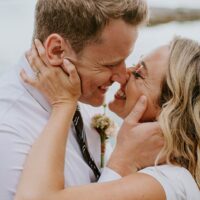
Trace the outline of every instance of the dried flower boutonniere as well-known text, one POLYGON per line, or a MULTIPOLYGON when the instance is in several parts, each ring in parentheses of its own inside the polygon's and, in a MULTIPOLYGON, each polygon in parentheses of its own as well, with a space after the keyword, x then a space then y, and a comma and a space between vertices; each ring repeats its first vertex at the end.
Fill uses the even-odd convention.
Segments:
POLYGON ((106 109, 107 105, 105 104, 103 105, 104 111, 104 113, 102 114, 98 114, 94 116, 93 115, 91 126, 96 129, 100 136, 101 146, 101 165, 100 163, 101 168, 103 168, 105 163, 105 159, 106 145, 106 140, 110 138, 110 137, 115 135, 117 131, 118 127, 116 123, 111 119, 107 116, 106 115, 106 109))

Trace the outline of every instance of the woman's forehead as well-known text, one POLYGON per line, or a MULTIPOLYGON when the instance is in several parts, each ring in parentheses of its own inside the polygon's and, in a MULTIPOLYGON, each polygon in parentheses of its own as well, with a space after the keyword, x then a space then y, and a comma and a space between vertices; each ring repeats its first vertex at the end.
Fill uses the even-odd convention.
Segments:
POLYGON ((166 46, 162 46, 156 49, 146 56, 145 55, 142 59, 141 57, 140 64, 141 62, 143 66, 145 66, 147 72, 150 79, 158 78, 159 79, 163 77, 166 73, 168 67, 169 57, 170 49, 168 45, 164 45, 166 46))
POLYGON ((144 62, 144 65, 145 63, 147 69, 152 67, 152 65, 164 65, 168 64, 170 52, 170 49, 168 45, 164 45, 166 46, 162 46, 156 49, 147 55, 143 57, 140 59, 140 63, 143 62, 144 62))
POLYGON ((148 54, 144 56, 141 57, 141 60, 158 59, 166 58, 169 54, 170 49, 169 45, 164 45, 162 46, 161 46, 155 49, 148 54))

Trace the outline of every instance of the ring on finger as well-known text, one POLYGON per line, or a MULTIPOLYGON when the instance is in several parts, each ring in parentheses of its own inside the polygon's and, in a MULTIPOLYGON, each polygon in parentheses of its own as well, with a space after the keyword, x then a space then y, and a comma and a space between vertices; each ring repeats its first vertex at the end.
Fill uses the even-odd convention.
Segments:
POLYGON ((35 78, 38 79, 39 79, 39 76, 41 72, 38 70, 36 70, 35 73, 35 78))

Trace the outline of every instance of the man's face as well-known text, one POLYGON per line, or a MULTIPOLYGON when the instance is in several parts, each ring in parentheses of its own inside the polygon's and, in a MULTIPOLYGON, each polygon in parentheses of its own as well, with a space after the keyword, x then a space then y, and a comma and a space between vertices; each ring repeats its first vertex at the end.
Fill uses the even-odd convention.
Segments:
POLYGON ((116 81, 123 85, 126 81, 126 71, 125 60, 129 55, 133 49, 138 34, 137 27, 127 24, 121 20, 112 20, 105 28, 102 33, 100 42, 94 42, 86 46, 78 57, 76 66, 82 82, 82 94, 80 100, 81 102, 89 104, 93 106, 100 106, 104 102, 105 94, 111 84, 116 81))

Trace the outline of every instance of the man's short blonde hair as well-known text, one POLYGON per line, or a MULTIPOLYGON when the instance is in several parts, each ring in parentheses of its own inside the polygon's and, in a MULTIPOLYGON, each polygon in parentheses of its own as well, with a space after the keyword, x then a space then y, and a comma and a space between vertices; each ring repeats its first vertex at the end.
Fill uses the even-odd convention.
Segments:
POLYGON ((39 38, 43 43, 49 35, 53 33, 58 33, 64 38, 69 41, 74 50, 77 52, 81 51, 86 43, 97 39, 101 32, 111 19, 121 19, 128 23, 136 26, 144 22, 147 18, 148 12, 148 8, 145 0, 38 0, 36 7, 35 14, 35 23, 34 38, 39 38))

